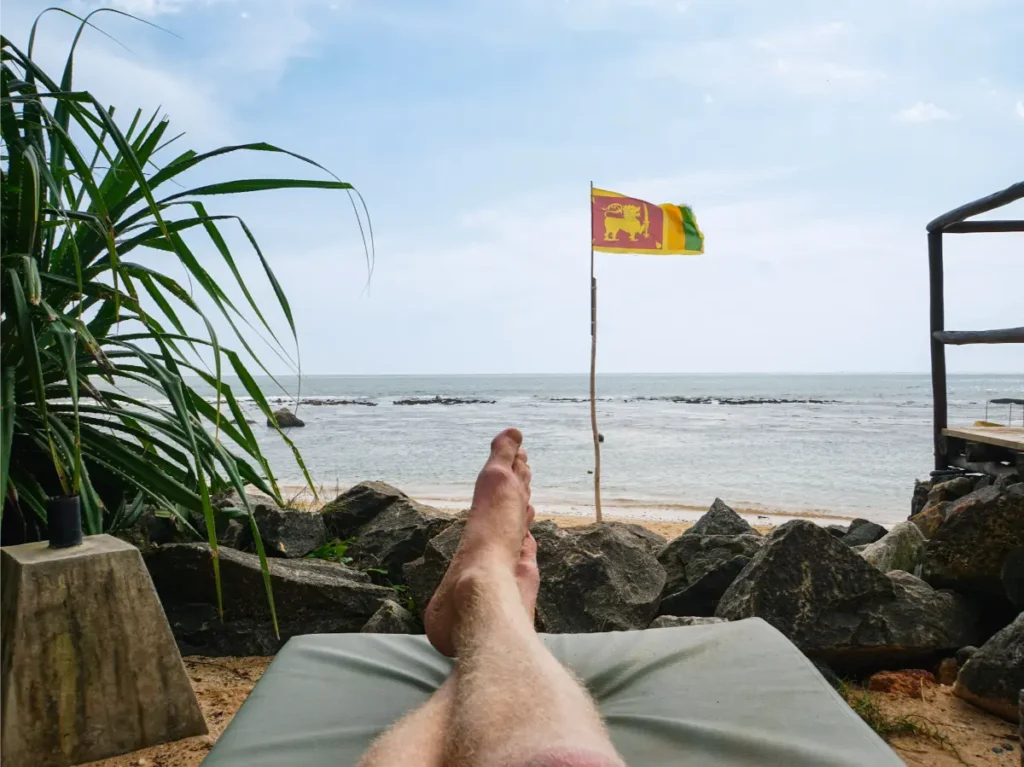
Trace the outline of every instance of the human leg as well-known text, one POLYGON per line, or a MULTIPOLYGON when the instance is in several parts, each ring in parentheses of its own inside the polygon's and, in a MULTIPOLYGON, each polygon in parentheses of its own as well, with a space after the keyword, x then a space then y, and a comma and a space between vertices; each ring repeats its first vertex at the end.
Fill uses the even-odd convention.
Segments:
POLYGON ((426 614, 427 634, 441 652, 453 651, 457 659, 450 724, 445 751, 445 764, 489 767, 622 767, 621 758, 616 754, 591 697, 545 647, 534 630, 532 611, 523 607, 536 601, 536 585, 529 600, 523 597, 524 554, 532 559, 536 546, 528 532, 533 510, 529 507, 530 471, 518 430, 506 430, 494 440, 490 458, 478 478, 473 503, 460 548, 426 614))
MULTIPOLYGON (((359 762, 359 767, 440 767, 444 762, 444 750, 446 735, 451 725, 455 688, 455 671, 426 703, 394 724, 374 742, 359 762)), ((514 576, 520 600, 518 608, 524 611, 532 624, 539 581, 536 558, 536 543, 527 530, 522 541, 519 557, 514 568, 514 576)), ((529 513, 532 520, 532 508, 529 513)))

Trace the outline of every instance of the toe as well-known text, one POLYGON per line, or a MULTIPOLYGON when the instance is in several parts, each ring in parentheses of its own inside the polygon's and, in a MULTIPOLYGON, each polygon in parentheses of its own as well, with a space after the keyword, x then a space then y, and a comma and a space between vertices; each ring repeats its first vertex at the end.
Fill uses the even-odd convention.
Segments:
POLYGON ((520 449, 513 463, 512 468, 513 472, 526 489, 529 490, 530 483, 532 476, 532 472, 527 460, 527 455, 525 450, 520 449))
POLYGON ((523 541, 520 557, 520 562, 529 563, 535 563, 538 549, 536 539, 528 532, 523 541))
POLYGON ((491 444, 491 460, 502 463, 507 466, 511 465, 515 459, 523 440, 522 434, 518 429, 512 428, 507 428, 495 437, 491 444))

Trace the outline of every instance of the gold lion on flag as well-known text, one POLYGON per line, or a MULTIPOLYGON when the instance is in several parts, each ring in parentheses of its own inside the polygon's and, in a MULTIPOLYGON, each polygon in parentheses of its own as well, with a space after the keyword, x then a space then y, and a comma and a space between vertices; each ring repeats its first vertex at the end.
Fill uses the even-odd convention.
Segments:
POLYGON ((619 231, 627 232, 630 241, 637 242, 637 235, 646 238, 649 234, 650 221, 647 205, 643 205, 644 219, 640 221, 640 207, 636 205, 611 203, 604 210, 605 241, 617 241, 619 231))

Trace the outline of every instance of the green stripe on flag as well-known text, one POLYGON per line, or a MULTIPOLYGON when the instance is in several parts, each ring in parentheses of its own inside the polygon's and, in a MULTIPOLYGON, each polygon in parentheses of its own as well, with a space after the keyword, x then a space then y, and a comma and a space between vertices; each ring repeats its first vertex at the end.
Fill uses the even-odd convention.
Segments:
POLYGON ((687 206, 678 206, 681 214, 685 236, 685 248, 689 251, 703 251, 704 241, 691 208, 687 206))

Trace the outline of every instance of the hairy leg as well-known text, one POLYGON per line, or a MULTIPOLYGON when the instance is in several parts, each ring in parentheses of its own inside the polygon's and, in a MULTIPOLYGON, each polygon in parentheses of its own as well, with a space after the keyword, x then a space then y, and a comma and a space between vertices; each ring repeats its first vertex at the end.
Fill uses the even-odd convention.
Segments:
POLYGON ((505 430, 493 441, 491 456, 478 478, 473 503, 459 551, 426 613, 426 631, 437 649, 457 655, 453 705, 445 750, 445 765, 484 767, 620 767, 623 763, 616 753, 590 696, 547 650, 534 631, 532 610, 524 610, 521 573, 523 551, 531 542, 530 472, 519 431, 505 430))
POLYGON ((443 763, 445 734, 450 725, 454 696, 454 678, 450 676, 426 703, 397 722, 374 742, 358 763, 358 767, 440 767, 443 763))
MULTIPOLYGON (((445 763, 444 754, 445 740, 451 725, 455 688, 454 672, 426 703, 397 722, 377 739, 359 762, 359 767, 439 767, 445 763)), ((525 613, 532 625, 534 615, 539 579, 536 557, 536 542, 529 533, 528 524, 513 573, 519 598, 519 609, 525 613)), ((533 520, 533 507, 528 509, 528 522, 533 520)), ((431 625, 437 626, 436 621, 430 621, 431 625)))

